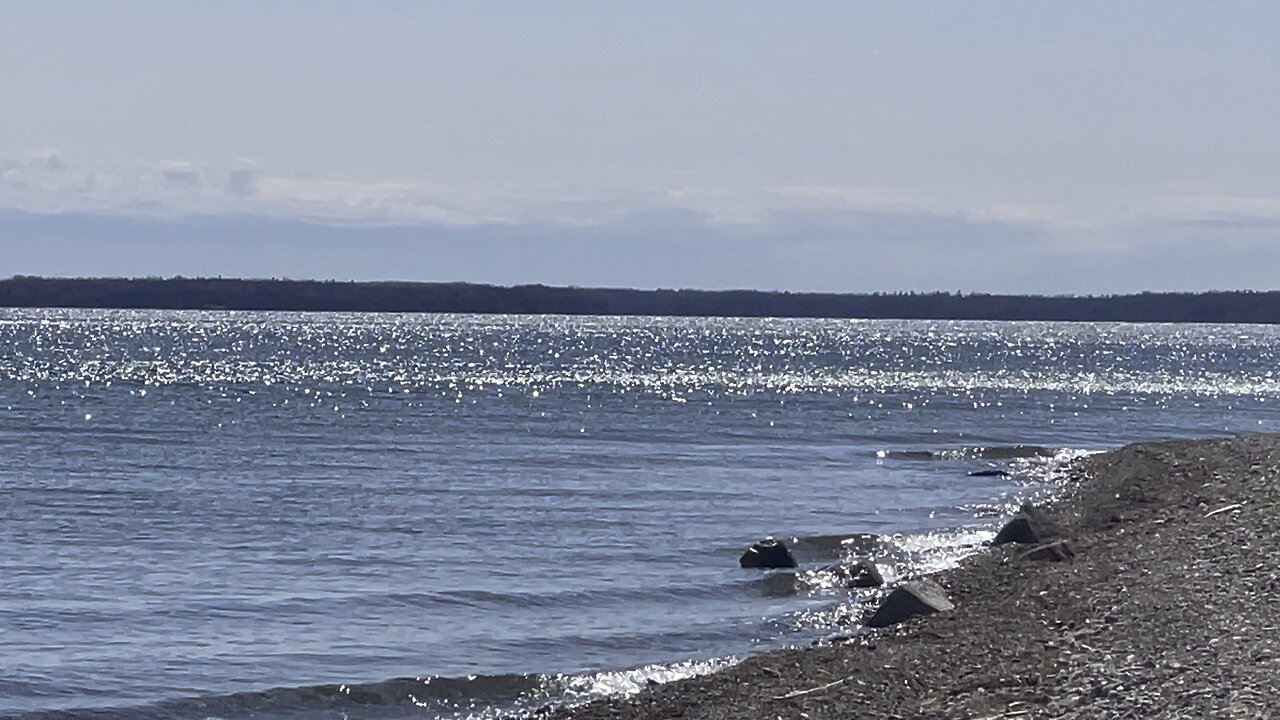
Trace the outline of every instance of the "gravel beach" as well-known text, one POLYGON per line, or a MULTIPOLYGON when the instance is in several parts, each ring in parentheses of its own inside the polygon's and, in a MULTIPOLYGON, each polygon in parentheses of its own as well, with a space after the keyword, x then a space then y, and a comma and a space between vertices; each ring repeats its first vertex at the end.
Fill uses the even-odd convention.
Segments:
POLYGON ((1027 545, 1001 545, 967 559, 959 569, 932 576, 945 590, 956 609, 880 630, 863 631, 838 644, 760 654, 722 672, 654 687, 640 694, 557 711, 555 717, 589 720, 603 718, 1280 718, 1280 436, 1247 436, 1233 439, 1144 443, 1081 459, 1071 468, 1067 492, 1046 510, 1062 527, 1075 556, 1060 562, 1026 560, 1027 545))

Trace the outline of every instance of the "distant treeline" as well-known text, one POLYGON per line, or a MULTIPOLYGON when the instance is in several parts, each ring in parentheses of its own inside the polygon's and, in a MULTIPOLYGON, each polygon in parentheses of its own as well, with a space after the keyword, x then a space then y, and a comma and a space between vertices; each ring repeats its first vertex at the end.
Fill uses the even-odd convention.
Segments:
POLYGON ((0 307, 39 307, 401 312, 782 317, 889 319, 953 319, 1280 323, 1280 292, 1149 293, 1084 297, 933 293, 848 294, 735 291, 606 289, 528 285, 505 287, 465 283, 363 282, 189 278, 96 278, 72 279, 19 276, 0 281, 0 307))

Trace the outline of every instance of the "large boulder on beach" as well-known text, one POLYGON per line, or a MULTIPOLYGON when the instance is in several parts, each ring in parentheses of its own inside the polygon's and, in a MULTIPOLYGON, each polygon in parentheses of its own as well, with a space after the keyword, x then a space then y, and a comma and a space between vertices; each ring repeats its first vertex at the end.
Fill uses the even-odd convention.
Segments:
POLYGON ((915 617, 953 610, 954 606, 947 597, 943 589, 936 583, 926 578, 902 584, 889 593, 876 611, 865 623, 869 627, 877 628, 891 626, 915 617))
POLYGON ((771 537, 768 537, 748 548, 740 558, 740 567, 745 568, 796 568, 798 564, 785 544, 771 537))
POLYGON ((1055 540, 1063 536, 1063 529, 1042 510, 1030 503, 1024 503, 1019 510, 1004 526, 993 541, 993 545, 1013 543, 1039 545, 1055 540))

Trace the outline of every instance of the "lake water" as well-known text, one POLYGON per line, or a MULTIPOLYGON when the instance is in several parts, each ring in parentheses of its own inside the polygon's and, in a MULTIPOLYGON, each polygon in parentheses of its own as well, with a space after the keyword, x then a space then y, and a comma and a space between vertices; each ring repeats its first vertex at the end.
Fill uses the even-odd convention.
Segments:
POLYGON ((1055 471, 1074 455, 1147 438, 1280 430, 1280 330, 1273 327, 913 321, 861 321, 30 310, 0 312, 0 718, 425 718, 478 716, 559 699, 580 699, 702 671, 762 649, 811 640, 845 628, 861 599, 809 572, 848 551, 881 557, 892 577, 945 566, 986 540, 1012 502, 1053 489, 1055 471), (804 570, 799 576, 738 569, 741 550, 767 534, 793 543, 804 570), (994 467, 1009 476, 969 476, 994 467))

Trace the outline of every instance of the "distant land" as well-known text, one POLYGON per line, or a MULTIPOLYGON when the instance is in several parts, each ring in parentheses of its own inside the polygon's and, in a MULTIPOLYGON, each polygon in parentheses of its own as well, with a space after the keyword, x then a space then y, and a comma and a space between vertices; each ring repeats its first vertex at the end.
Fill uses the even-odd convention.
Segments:
POLYGON ((1084 321, 1280 323, 1280 291, 1217 291, 1194 293, 1170 292, 1096 296, 1043 296, 943 293, 885 293, 863 294, 800 293, 745 290, 647 290, 526 285, 507 287, 467 283, 382 282, 198 278, 49 278, 17 276, 0 281, 0 307, 408 312, 413 313, 466 313, 907 319, 1038 320, 1084 321))

